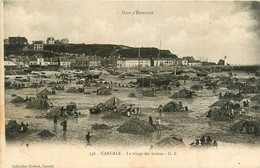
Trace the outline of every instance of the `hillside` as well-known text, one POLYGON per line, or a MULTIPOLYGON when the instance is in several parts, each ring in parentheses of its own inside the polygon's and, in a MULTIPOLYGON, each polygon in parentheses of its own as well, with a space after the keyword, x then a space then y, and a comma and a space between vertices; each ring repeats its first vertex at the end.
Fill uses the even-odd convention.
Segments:
POLYGON ((31 49, 33 48, 32 46, 20 45, 6 45, 5 43, 4 48, 4 54, 5 56, 12 55, 26 55, 31 56, 35 54, 41 54, 45 57, 54 57, 60 55, 60 54, 52 52, 47 50, 42 51, 38 51, 31 49))
POLYGON ((66 45, 45 45, 44 48, 46 50, 55 52, 72 53, 84 53, 87 55, 97 55, 101 57, 109 57, 114 51, 127 48, 131 48, 126 46, 121 45, 105 44, 68 44, 66 45))
MULTIPOLYGON (((157 48, 140 48, 140 57, 143 58, 156 58, 158 57, 159 49, 157 48)), ((117 51, 117 52, 121 57, 132 58, 137 58, 138 56, 138 52, 139 48, 132 48, 128 49, 122 49, 117 51)), ((173 54, 168 50, 161 50, 160 53, 160 57, 162 58, 166 58, 173 57, 171 58, 176 58, 178 57, 174 54, 173 54)))
MULTIPOLYGON (((137 58, 138 56, 138 52, 139 48, 134 48, 127 46, 122 45, 104 44, 65 44, 63 45, 44 45, 44 51, 36 51, 32 50, 33 46, 32 45, 28 46, 14 45, 5 45, 4 47, 5 51, 5 55, 15 54, 26 55, 31 55, 39 53, 42 54, 47 57, 51 57, 59 55, 58 53, 75 53, 80 54, 85 53, 85 55, 97 55, 104 58, 104 57, 108 57, 112 55, 116 56, 120 55, 121 57, 132 58, 137 58)), ((157 48, 140 48, 140 54, 142 58, 157 58, 158 56, 159 49, 157 48)), ((161 58, 170 57, 177 58, 176 54, 172 54, 169 50, 161 50, 160 55, 161 58)))

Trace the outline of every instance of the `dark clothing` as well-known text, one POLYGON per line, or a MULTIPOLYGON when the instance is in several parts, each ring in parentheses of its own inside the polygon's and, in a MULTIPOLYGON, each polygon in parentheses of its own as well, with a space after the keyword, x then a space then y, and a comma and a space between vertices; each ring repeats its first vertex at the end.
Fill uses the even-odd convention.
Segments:
POLYGON ((57 124, 57 116, 55 114, 54 119, 54 124, 57 124))
POLYGON ((200 145, 199 144, 199 140, 196 140, 196 146, 200 145))
POLYGON ((90 142, 90 137, 91 137, 89 132, 86 136, 86 139, 89 144, 90 142))
POLYGON ((149 116, 149 124, 153 126, 153 120, 151 116, 149 116))
POLYGON ((66 132, 67 128, 67 121, 65 119, 61 124, 63 127, 63 131, 66 132))
POLYGON ((204 136, 199 140, 201 141, 201 145, 205 145, 206 139, 205 141, 205 136, 204 136))
POLYGON ((212 140, 209 136, 207 139, 207 143, 209 146, 212 142, 212 140))
POLYGON ((26 132, 27 131, 27 127, 22 121, 21 126, 21 131, 19 132, 26 132))

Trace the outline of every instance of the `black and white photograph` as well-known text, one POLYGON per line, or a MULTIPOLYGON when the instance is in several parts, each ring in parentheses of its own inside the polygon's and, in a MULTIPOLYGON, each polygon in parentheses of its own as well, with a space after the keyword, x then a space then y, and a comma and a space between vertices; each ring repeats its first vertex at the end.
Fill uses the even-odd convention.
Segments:
POLYGON ((260 1, 114 1, 54 0, 2 0, 2 23, 1 84, 1 121, 5 121, 1 124, 1 146, 5 146, 7 159, 0 159, 4 167, 26 168, 75 167, 155 167, 259 167, 260 127, 260 1), (124 163, 122 157, 132 158, 124 163), (220 150, 233 153, 228 156, 220 150), (123 161, 119 165, 115 164, 117 159, 123 161), (219 163, 213 163, 214 157, 219 163), (245 153, 241 150, 250 150, 245 153))

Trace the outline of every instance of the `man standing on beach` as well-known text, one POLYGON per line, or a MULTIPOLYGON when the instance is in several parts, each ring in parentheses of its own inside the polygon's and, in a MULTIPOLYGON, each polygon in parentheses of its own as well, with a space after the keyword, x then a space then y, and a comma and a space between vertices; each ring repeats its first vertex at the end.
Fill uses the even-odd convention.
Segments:
POLYGON ((87 145, 90 145, 90 136, 91 138, 90 133, 89 131, 87 135, 86 134, 87 145))
POLYGON ((66 132, 67 128, 67 120, 65 119, 61 124, 62 127, 63 125, 63 129, 64 133, 66 132))
POLYGON ((55 114, 54 119, 54 132, 58 131, 57 130, 57 114, 55 114))

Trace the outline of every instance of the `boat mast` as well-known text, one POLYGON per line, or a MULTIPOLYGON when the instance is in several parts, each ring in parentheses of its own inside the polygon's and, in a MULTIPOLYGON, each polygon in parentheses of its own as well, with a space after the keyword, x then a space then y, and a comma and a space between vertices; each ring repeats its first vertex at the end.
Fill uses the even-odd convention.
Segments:
POLYGON ((161 44, 162 42, 160 40, 160 45, 157 59, 156 66, 156 71, 154 72, 158 73, 158 63, 160 54, 161 44))
POLYGON ((140 48, 139 46, 138 53, 138 71, 140 74, 140 48))

